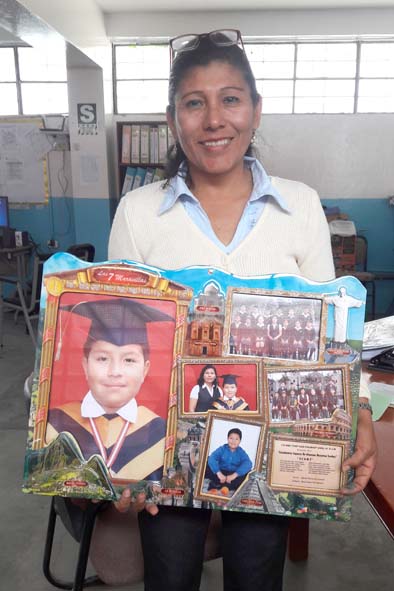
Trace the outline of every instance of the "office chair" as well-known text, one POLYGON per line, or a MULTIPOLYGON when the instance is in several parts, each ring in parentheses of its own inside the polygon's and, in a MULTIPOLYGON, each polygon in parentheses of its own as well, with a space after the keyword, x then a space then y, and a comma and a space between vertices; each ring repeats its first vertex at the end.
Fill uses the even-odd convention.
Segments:
POLYGON ((354 267, 350 267, 347 269, 336 269, 336 277, 350 275, 355 277, 364 285, 367 290, 367 297, 371 296, 371 303, 372 319, 374 319, 376 314, 376 302, 375 291, 376 293, 375 284, 376 278, 375 273, 367 270, 368 252, 368 240, 363 236, 357 235, 355 238, 355 263, 354 267))
POLYGON ((368 264, 368 242, 366 237, 358 235, 356 238, 355 246, 356 252, 356 261, 355 270, 352 274, 367 288, 367 298, 368 296, 368 289, 370 288, 372 315, 373 320, 376 314, 375 306, 376 307, 375 299, 376 301, 376 288, 375 284, 376 278, 375 273, 367 270, 368 264))
MULTIPOLYGON (((32 319, 38 318, 43 268, 44 261, 51 255, 35 253, 33 257, 31 276, 31 280, 22 283, 21 279, 17 276, 4 275, 0 276, 0 282, 14 287, 15 291, 14 295, 2 298, 2 305, 4 310, 10 310, 14 311, 14 319, 16 323, 20 312, 23 314, 27 331, 31 337, 34 347, 36 346, 36 337, 31 322, 32 319)), ((2 341, 2 335, 0 330, 0 344, 2 341)))
POLYGON ((77 244, 70 246, 67 250, 67 252, 79 258, 88 262, 93 262, 95 254, 95 248, 93 244, 87 243, 80 243, 82 244, 77 244))
POLYGON ((75 591, 82 591, 84 587, 101 583, 100 578, 96 575, 85 578, 91 540, 97 514, 104 508, 107 503, 103 502, 95 503, 87 502, 83 511, 76 506, 74 507, 69 499, 56 496, 52 498, 49 515, 43 561, 43 571, 46 578, 50 583, 58 588, 75 591), (78 557, 74 575, 74 580, 69 582, 63 581, 57 578, 51 571, 51 560, 56 523, 58 516, 74 539, 79 542, 79 546, 78 557))

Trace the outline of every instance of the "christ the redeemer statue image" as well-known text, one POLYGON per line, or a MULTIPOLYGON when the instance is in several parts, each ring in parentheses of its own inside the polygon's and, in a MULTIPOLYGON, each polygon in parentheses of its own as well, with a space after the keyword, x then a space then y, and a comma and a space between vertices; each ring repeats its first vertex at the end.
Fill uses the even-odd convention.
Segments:
POLYGON ((351 308, 360 308, 364 301, 352 297, 347 294, 345 287, 340 287, 337 295, 325 297, 326 302, 334 305, 334 342, 341 345, 345 344, 347 339, 347 329, 349 310, 351 308))

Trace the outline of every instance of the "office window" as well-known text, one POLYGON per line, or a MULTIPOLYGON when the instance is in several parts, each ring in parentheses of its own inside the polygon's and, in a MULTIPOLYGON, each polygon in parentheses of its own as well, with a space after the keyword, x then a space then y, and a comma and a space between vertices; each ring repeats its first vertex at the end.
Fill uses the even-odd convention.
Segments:
POLYGON ((295 43, 290 44, 246 44, 245 49, 246 53, 251 64, 252 70, 255 76, 258 90, 262 97, 263 109, 263 113, 291 113, 293 104, 295 43))
MULTIPOLYGON (((245 39, 245 50, 255 76, 258 90, 262 96, 263 113, 287 113, 291 114, 312 113, 341 113, 394 112, 394 41, 371 42, 367 41, 327 41, 311 42, 303 41, 273 42, 255 41, 250 43, 245 39)), ((167 45, 140 45, 120 46, 114 45, 114 79, 115 113, 136 113, 163 112, 167 101, 169 54, 167 45)))
POLYGON ((14 48, 0 48, 0 116, 14 115, 18 115, 18 105, 16 79, 14 48))
POLYGON ((22 81, 51 81, 60 81, 65 82, 67 78, 66 61, 65 50, 63 46, 58 49, 49 45, 48 49, 43 50, 29 47, 18 48, 19 63, 20 77, 22 81))
POLYGON ((359 89, 357 103, 357 112, 394 112, 394 42, 390 43, 364 43, 361 45, 360 60, 360 74, 359 89))
POLYGON ((296 78, 331 78, 335 79, 342 78, 355 78, 356 72, 356 64, 357 48, 356 43, 299 43, 297 47, 297 57, 296 78))
POLYGON ((67 74, 64 47, 58 48, 52 46, 46 51, 26 47, 10 48, 0 47, 0 116, 19 115, 29 115, 59 113, 68 113, 67 74))
POLYGON ((0 103, 0 116, 18 115, 18 105, 16 84, 0 83, 0 94, 1 98, 0 103))
POLYGON ((22 93, 22 101, 24 114, 47 114, 68 113, 67 84, 55 83, 35 83, 22 83, 21 87, 22 93))
POLYGON ((163 111, 167 103, 167 96, 169 65, 169 51, 167 45, 128 45, 126 46, 115 46, 114 61, 116 76, 114 76, 116 87, 116 113, 159 113, 163 111))
POLYGON ((21 85, 22 108, 24 114, 57 113, 68 113, 67 81, 66 58, 63 45, 59 47, 50 46, 44 50, 35 48, 18 48, 20 81, 21 85))

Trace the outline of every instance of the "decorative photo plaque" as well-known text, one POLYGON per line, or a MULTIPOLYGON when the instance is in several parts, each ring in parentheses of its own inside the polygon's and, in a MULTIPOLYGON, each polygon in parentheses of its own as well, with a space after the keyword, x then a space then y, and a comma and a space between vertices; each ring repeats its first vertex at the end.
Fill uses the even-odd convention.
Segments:
POLYGON ((343 460, 351 454, 355 441, 366 289, 352 276, 320 284, 295 276, 235 277, 214 268, 200 267, 168 271, 128 261, 89 264, 62 252, 45 262, 40 310, 39 337, 32 395, 23 490, 30 493, 115 500, 126 486, 135 494, 143 490, 150 501, 163 505, 212 508, 346 521, 351 517, 351 499, 342 495, 340 490, 350 484, 352 475, 341 471, 343 460))

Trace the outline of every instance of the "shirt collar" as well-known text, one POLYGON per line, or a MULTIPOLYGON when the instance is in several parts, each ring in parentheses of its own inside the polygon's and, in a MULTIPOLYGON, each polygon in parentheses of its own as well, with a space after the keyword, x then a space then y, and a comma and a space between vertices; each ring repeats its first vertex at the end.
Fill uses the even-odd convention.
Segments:
MULTIPOLYGON (((99 404, 90 391, 89 391, 84 398, 81 405, 81 416, 87 418, 96 418, 101 416, 107 414, 103 407, 99 404)), ((135 399, 133 399, 117 410, 117 414, 122 418, 130 423, 134 423, 137 421, 138 407, 135 399)))
MULTIPOLYGON (((286 201, 273 184, 271 179, 257 159, 245 156, 244 159, 245 164, 251 169, 253 178, 253 190, 249 200, 250 203, 263 198, 270 195, 285 212, 291 213, 286 201)), ((178 200, 189 200, 197 204, 200 203, 187 186, 185 180, 186 164, 184 161, 180 166, 177 175, 170 180, 169 185, 159 209, 158 214, 161 215, 170 210, 178 200)))

